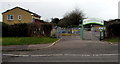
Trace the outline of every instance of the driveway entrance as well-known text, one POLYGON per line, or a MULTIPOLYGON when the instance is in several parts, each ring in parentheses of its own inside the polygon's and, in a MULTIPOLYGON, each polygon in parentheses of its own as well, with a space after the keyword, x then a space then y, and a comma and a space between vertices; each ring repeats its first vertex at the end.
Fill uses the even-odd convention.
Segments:
MULTIPOLYGON (((82 32, 81 34, 82 30, 83 29, 75 27, 73 28, 67 28, 58 30, 59 34, 58 32, 59 37, 64 38, 62 39, 75 40, 82 40, 82 32)), ((99 30, 95 28, 94 29, 93 31, 91 28, 85 28, 84 33, 84 40, 95 40, 99 41, 100 39, 100 30, 99 30), (89 30, 88 31, 88 29, 89 29, 89 30)))
POLYGON ((59 30, 61 31, 60 35, 62 35, 60 37, 67 40, 81 40, 80 34, 81 30, 80 29, 82 28, 75 27, 73 28, 66 28, 59 30))
POLYGON ((95 40, 99 41, 100 39, 100 31, 92 30, 90 31, 84 30, 84 40, 95 40))

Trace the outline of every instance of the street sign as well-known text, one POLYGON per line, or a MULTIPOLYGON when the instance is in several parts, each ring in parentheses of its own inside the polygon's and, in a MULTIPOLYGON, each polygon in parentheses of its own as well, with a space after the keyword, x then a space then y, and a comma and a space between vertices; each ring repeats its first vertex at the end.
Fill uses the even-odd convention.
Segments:
POLYGON ((83 25, 90 24, 97 24, 104 25, 104 21, 102 19, 94 18, 90 18, 88 19, 84 19, 83 21, 83 25))

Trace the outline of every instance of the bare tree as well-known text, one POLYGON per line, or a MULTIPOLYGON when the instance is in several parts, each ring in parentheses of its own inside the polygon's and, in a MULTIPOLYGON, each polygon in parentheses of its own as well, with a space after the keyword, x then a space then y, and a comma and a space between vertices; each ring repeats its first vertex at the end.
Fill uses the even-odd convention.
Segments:
POLYGON ((64 17, 59 23, 60 26, 71 26, 75 25, 78 26, 81 22, 82 18, 84 18, 84 15, 82 11, 76 8, 75 10, 74 8, 74 10, 70 12, 65 14, 64 17), (63 24, 64 23, 66 24, 63 24))

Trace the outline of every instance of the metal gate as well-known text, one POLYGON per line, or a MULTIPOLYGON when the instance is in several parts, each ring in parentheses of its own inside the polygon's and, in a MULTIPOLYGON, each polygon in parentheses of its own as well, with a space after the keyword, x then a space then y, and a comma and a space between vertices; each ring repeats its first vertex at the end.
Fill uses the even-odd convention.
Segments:
POLYGON ((98 25, 94 25, 90 28, 85 28, 84 33, 84 40, 100 40, 104 39, 105 33, 104 28, 102 26, 98 25), (97 27, 96 28, 96 26, 97 26, 97 27))
MULTIPOLYGON (((57 27, 56 32, 56 38, 61 38, 69 40, 82 40, 82 29, 77 27, 71 28, 65 28, 57 27)), ((99 29, 100 27, 101 26, 97 27, 94 26, 90 28, 85 28, 84 31, 84 40, 100 40, 104 38, 103 35, 104 37, 104 32, 99 29)))
POLYGON ((100 30, 99 30, 94 27, 90 28, 85 28, 84 33, 84 39, 87 40, 99 40, 100 38, 99 39, 100 35, 100 30))
POLYGON ((71 28, 59 28, 61 27, 57 28, 57 33, 59 36, 60 37, 64 39, 73 40, 81 39, 80 34, 81 30, 79 29, 82 29, 77 27, 71 28))

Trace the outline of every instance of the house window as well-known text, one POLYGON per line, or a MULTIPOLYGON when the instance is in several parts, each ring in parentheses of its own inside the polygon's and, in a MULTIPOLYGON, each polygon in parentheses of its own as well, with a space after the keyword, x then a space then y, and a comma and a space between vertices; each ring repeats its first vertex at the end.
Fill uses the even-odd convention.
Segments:
POLYGON ((14 16, 12 15, 8 15, 8 20, 14 20, 14 16))
POLYGON ((20 15, 18 15, 18 20, 22 20, 22 16, 20 15))

